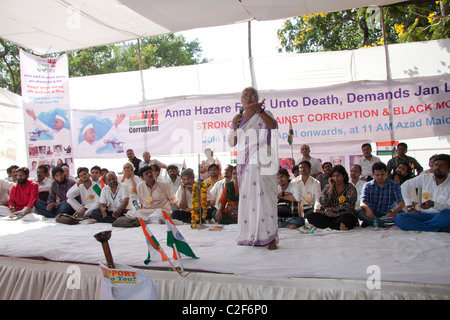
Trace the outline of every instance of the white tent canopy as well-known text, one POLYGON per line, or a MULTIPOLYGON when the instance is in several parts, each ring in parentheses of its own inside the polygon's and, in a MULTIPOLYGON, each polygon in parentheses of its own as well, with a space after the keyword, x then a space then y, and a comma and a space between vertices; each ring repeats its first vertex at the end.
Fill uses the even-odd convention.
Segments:
POLYGON ((255 19, 262 21, 273 20, 318 12, 328 12, 374 5, 381 6, 399 2, 399 0, 292 0, 202 0, 180 1, 154 0, 98 0, 94 1, 72 0, 15 0, 15 1, 0 1, 0 37, 40 54, 44 54, 72 50, 154 36, 197 28, 216 26, 248 21, 255 19))

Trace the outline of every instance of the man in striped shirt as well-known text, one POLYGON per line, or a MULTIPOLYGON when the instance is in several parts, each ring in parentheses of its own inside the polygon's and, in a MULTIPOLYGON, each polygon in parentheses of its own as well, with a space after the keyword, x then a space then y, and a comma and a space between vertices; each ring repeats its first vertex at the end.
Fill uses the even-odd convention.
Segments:
POLYGON ((392 180, 388 179, 387 166, 381 162, 377 162, 372 167, 373 179, 365 184, 361 192, 361 208, 358 212, 358 217, 362 222, 361 226, 365 227, 376 224, 381 227, 389 226, 394 224, 395 215, 403 210, 405 203, 402 196, 400 185, 392 180))

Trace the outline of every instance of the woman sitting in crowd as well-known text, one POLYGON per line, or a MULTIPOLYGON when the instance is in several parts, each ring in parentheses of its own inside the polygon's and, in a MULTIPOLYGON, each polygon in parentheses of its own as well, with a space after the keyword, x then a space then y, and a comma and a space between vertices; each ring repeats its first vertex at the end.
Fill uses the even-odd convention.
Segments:
POLYGON ((337 230, 349 230, 356 226, 358 222, 355 209, 355 203, 357 199, 357 192, 355 187, 350 183, 348 174, 343 166, 337 165, 332 169, 328 183, 323 190, 320 199, 320 203, 325 210, 312 213, 307 217, 309 223, 318 228, 329 228, 337 230))

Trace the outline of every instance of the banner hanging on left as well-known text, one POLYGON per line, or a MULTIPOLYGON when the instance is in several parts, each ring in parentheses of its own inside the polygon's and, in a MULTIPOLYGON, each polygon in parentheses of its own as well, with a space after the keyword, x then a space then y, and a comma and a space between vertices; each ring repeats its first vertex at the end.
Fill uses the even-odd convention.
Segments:
POLYGON ((70 117, 69 77, 68 70, 68 59, 66 54, 56 58, 44 58, 27 53, 21 50, 20 55, 21 86, 23 103, 26 144, 30 177, 35 177, 38 166, 44 164, 49 165, 50 169, 63 163, 67 163, 73 174, 73 164, 70 117))

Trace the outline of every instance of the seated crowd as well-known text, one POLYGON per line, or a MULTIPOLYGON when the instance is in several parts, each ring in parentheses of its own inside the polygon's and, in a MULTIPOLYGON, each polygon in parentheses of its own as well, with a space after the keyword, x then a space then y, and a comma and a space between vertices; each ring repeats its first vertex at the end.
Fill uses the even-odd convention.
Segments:
MULTIPOLYGON (((432 231, 450 231, 450 183, 448 177, 450 169, 450 156, 446 154, 434 155, 430 158, 429 169, 425 171, 415 159, 406 155, 407 147, 403 142, 398 145, 398 155, 385 164, 377 157, 372 155, 371 145, 367 143, 361 146, 363 156, 351 167, 349 175, 343 165, 324 162, 320 168, 320 162, 309 155, 309 146, 301 146, 302 157, 297 165, 292 168, 292 174, 282 167, 278 173, 278 190, 273 191, 277 193, 279 227, 298 228, 304 226, 306 219, 313 227, 325 229, 348 230, 358 226, 388 227, 393 226, 403 230, 432 231)), ((149 223, 163 223, 162 209, 170 214, 172 218, 187 223, 191 223, 191 213, 200 200, 192 197, 196 183, 194 170, 187 168, 180 173, 177 165, 166 165, 156 160, 152 160, 148 151, 143 154, 144 161, 138 159, 130 148, 127 152, 128 160, 123 167, 123 174, 119 176, 99 166, 78 168, 76 180, 71 177, 67 166, 58 166, 51 169, 45 165, 38 166, 35 180, 29 180, 29 168, 12 166, 8 169, 8 179, 0 181, 0 216, 23 216, 34 213, 53 219, 62 212, 94 222, 112 223, 119 227, 139 227, 138 217, 149 223), (160 178, 161 167, 167 169, 168 179, 160 178)), ((239 189, 236 167, 229 165, 222 169, 220 165, 212 161, 207 170, 202 172, 207 204, 205 220, 223 224, 238 223, 239 189)))

